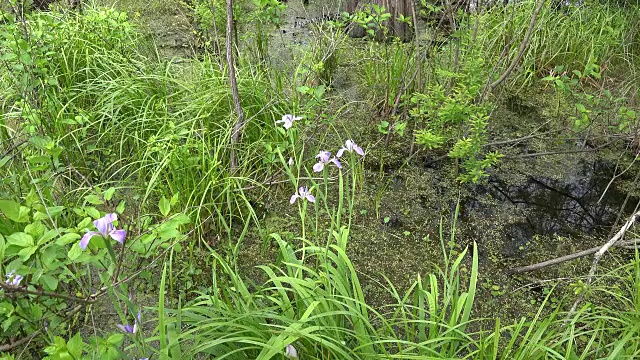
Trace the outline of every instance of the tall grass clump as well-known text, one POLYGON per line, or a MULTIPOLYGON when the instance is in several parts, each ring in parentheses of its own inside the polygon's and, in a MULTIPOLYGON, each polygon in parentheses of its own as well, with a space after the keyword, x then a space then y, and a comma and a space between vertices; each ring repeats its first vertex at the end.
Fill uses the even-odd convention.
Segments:
POLYGON ((201 295, 189 305, 171 312, 173 321, 178 321, 187 330, 182 333, 183 351, 191 356, 206 354, 219 358, 238 359, 250 358, 269 359, 282 352, 291 343, 306 358, 331 358, 350 359, 425 356, 442 357, 463 355, 471 339, 465 332, 474 298, 477 275, 477 255, 473 257, 470 284, 462 284, 460 271, 461 261, 467 257, 464 251, 440 277, 433 275, 424 280, 419 279, 402 295, 390 284, 387 290, 398 302, 377 309, 369 305, 362 291, 358 273, 346 253, 349 231, 344 227, 333 231, 331 244, 324 246, 305 245, 297 250, 275 233, 271 235, 280 249, 278 263, 271 266, 260 266, 268 280, 262 285, 253 287, 237 273, 233 266, 214 253, 215 267, 212 292, 201 295))
MULTIPOLYGON (((258 74, 240 71, 238 80, 243 106, 249 120, 240 145, 241 165, 232 175, 229 171, 229 142, 234 121, 226 71, 212 57, 178 62, 160 60, 140 49, 148 48, 124 14, 111 9, 90 8, 82 13, 59 12, 23 14, 25 21, 5 22, 5 36, 2 46, 13 71, 3 73, 5 108, 3 119, 5 140, 36 136, 53 144, 59 150, 57 167, 64 170, 66 176, 60 179, 61 193, 86 192, 88 186, 107 187, 117 183, 119 187, 133 188, 128 199, 143 206, 164 195, 169 197, 178 194, 185 209, 200 221, 211 216, 221 223, 227 223, 222 214, 237 214, 239 207, 248 210, 246 198, 234 196, 246 177, 263 172, 267 165, 261 160, 263 151, 262 140, 278 136, 272 130, 275 118, 283 113, 276 95, 271 95, 270 84, 258 74)), ((18 157, 11 164, 19 166, 18 157)))
POLYGON ((637 295, 640 288, 638 259, 608 274, 618 281, 627 281, 628 288, 619 287, 609 303, 600 305, 587 303, 575 313, 569 314, 550 304, 548 295, 534 316, 506 324, 502 319, 483 319, 474 314, 476 287, 478 272, 478 259, 475 245, 471 256, 465 251, 451 259, 445 250, 445 267, 413 282, 407 290, 399 291, 390 281, 384 290, 394 299, 393 303, 375 307, 370 305, 363 294, 358 273, 346 252, 349 230, 345 227, 332 233, 332 241, 326 246, 304 245, 298 249, 276 234, 270 235, 279 247, 278 263, 259 267, 267 279, 261 286, 242 277, 232 264, 216 253, 212 254, 215 264, 213 286, 209 292, 202 293, 192 302, 178 309, 162 311, 166 328, 184 328, 183 332, 172 340, 183 356, 207 355, 225 359, 265 359, 278 358, 292 345, 301 359, 419 359, 594 359, 632 359, 640 355, 640 334, 637 322, 637 295))
MULTIPOLYGON (((638 23, 640 16, 635 6, 620 6, 610 3, 603 3, 595 1, 579 5, 567 5, 560 8, 544 5, 540 11, 526 51, 519 64, 519 70, 512 80, 519 83, 530 83, 537 78, 543 77, 557 66, 563 66, 568 69, 581 71, 591 64, 596 64, 614 76, 625 77, 631 71, 637 71, 638 44, 634 40, 638 34, 638 23)), ((510 2, 506 7, 495 6, 482 13, 477 20, 472 17, 469 26, 475 27, 478 20, 478 33, 482 42, 486 59, 492 59, 491 63, 498 63, 497 71, 506 68, 511 60, 515 58, 520 44, 524 39, 536 2, 532 1, 510 2)))

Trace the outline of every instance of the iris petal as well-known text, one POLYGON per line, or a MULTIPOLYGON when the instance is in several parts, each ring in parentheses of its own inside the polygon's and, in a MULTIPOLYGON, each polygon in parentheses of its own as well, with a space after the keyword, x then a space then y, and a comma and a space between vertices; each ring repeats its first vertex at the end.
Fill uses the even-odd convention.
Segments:
POLYGON ((321 172, 324 168, 324 163, 322 162, 317 162, 313 167, 313 171, 316 172, 321 172))
POLYGON ((106 238, 108 237, 109 233, 113 228, 113 224, 117 219, 117 215, 112 213, 111 214, 107 214, 103 217, 96 220, 93 223, 103 237, 106 238))
POLYGON ((122 244, 124 244, 124 242, 126 235, 126 231, 124 230, 114 230, 109 234, 111 238, 117 241, 122 244))
POLYGON ((79 244, 82 250, 85 250, 88 245, 90 240, 93 236, 100 235, 100 233, 92 231, 89 231, 83 236, 79 244))
POLYGON ((126 333, 130 333, 133 334, 134 332, 134 328, 130 325, 128 324, 124 325, 120 324, 116 324, 116 328, 117 327, 121 330, 126 333))
POLYGON ((285 357, 286 357, 291 360, 298 359, 298 356, 296 348, 293 345, 289 344, 285 347, 285 357))

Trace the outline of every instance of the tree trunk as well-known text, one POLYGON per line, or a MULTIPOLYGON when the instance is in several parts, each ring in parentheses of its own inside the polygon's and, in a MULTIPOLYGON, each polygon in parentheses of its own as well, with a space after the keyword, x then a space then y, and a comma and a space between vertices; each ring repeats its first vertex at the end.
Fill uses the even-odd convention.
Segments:
MULTIPOLYGON (((384 7, 391 16, 390 20, 385 25, 389 30, 389 35, 398 37, 405 41, 410 39, 413 33, 407 24, 399 21, 398 19, 401 15, 407 18, 411 18, 411 2, 414 0, 347 0, 345 4, 345 11, 351 14, 361 9, 366 4, 375 4, 384 7)), ((364 36, 364 30, 361 28, 351 30, 350 35, 354 37, 360 37, 364 36)))

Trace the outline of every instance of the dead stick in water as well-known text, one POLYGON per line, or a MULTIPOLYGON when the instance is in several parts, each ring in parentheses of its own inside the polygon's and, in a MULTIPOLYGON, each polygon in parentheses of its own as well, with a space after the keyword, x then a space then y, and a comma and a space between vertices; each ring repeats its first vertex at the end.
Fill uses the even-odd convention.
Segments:
MULTIPOLYGON (((616 234, 595 253, 593 261, 587 278, 586 285, 590 286, 594 278, 598 263, 604 254, 621 239, 636 221, 640 214, 640 210, 632 215, 629 219, 616 234)), ((578 298, 574 303, 566 318, 565 323, 566 324, 570 318, 575 312, 579 304, 585 297, 586 292, 582 292, 578 298)))
MULTIPOLYGON (((506 273, 512 274, 528 272, 539 270, 544 268, 550 266, 558 264, 575 259, 590 255, 595 253, 602 248, 602 246, 599 246, 553 259, 538 263, 526 266, 510 269, 506 273)), ((614 246, 623 248, 628 249, 635 249, 640 243, 640 239, 634 239, 621 242, 614 245, 614 246)))

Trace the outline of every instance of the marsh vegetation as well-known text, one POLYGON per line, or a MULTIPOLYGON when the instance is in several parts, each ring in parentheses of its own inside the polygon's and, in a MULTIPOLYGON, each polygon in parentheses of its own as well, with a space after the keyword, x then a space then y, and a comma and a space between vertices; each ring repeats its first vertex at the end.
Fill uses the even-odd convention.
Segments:
POLYGON ((640 134, 638 118, 640 9, 635 1, 592 0, 579 2, 525 0, 498 2, 449 1, 157 0, 36 1, 1 0, 0 37, 0 359, 466 359, 634 359, 640 357, 640 261, 634 225, 640 213, 640 134))

